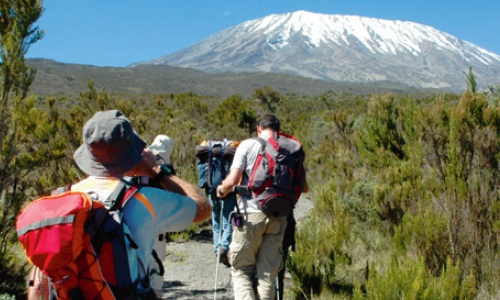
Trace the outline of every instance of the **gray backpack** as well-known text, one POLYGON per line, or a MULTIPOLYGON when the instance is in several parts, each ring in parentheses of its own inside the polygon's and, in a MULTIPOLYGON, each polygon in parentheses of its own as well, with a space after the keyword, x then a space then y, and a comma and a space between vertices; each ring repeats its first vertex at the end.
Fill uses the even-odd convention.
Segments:
POLYGON ((248 189, 253 192, 254 198, 258 201, 260 209, 267 215, 271 217, 285 216, 290 214, 299 198, 301 194, 302 188, 301 184, 304 174, 303 164, 305 156, 301 143, 294 137, 290 135, 282 133, 278 133, 277 138, 271 137, 266 141, 260 138, 257 138, 261 144, 261 149, 248 180, 248 189))

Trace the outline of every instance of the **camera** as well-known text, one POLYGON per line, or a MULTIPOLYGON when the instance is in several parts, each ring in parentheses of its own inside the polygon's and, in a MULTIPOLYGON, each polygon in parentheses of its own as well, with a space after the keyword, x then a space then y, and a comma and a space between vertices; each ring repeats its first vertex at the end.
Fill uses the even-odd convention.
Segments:
POLYGON ((239 227, 243 226, 243 215, 241 213, 237 213, 233 215, 233 224, 235 227, 239 227))

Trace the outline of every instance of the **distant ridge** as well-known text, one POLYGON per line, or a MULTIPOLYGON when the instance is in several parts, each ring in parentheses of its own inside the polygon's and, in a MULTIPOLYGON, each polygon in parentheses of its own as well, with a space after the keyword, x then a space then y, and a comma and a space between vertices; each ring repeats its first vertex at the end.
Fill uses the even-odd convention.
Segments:
POLYGON ((500 80, 500 56, 448 34, 427 26, 411 22, 384 20, 357 16, 329 15, 302 11, 283 14, 274 14, 259 19, 247 21, 223 31, 175 53, 144 62, 133 64, 136 66, 145 64, 168 65, 198 69, 210 73, 233 72, 264 72, 283 73, 332 82, 342 81, 364 83, 383 81, 397 82, 419 88, 444 88, 463 91, 466 87, 466 76, 469 65, 473 68, 479 87, 484 88, 490 85, 498 85, 500 80))
POLYGON ((86 65, 66 64, 44 59, 28 59, 27 64, 37 69, 37 73, 30 92, 43 96, 52 95, 78 96, 82 92, 86 92, 89 79, 93 81, 98 91, 104 90, 109 93, 132 95, 147 94, 177 94, 187 92, 191 92, 199 95, 221 97, 228 97, 234 94, 238 94, 244 97, 250 97, 256 89, 268 86, 281 93, 297 93, 303 95, 320 95, 330 91, 341 93, 420 92, 424 91, 399 84, 388 82, 381 82, 369 84, 360 84, 327 82, 283 74, 263 73, 232 73, 210 74, 193 69, 159 65, 143 65, 132 68, 98 67, 86 65))

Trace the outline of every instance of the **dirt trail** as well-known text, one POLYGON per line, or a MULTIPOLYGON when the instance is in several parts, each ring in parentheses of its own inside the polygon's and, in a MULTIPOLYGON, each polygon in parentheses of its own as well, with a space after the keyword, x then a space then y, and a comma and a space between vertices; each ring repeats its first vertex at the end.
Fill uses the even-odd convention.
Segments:
MULTIPOLYGON (((212 299, 222 300, 225 299, 233 299, 233 295, 230 271, 230 269, 221 264, 218 265, 217 291, 215 288, 216 258, 213 253, 212 234, 210 230, 203 230, 188 242, 180 243, 167 243, 167 255, 164 260, 165 270, 163 299, 195 300, 212 299)), ((312 202, 308 199, 302 198, 298 203, 295 209, 295 215, 300 227, 300 219, 306 216, 312 206, 312 202)), ((285 288, 290 282, 289 278, 285 284, 285 288)))

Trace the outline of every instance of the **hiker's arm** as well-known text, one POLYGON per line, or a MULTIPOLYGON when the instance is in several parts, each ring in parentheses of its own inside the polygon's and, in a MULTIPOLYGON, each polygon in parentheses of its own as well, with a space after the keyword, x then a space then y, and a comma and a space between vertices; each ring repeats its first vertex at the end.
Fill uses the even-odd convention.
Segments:
POLYGON ((303 193, 307 193, 309 190, 309 186, 307 181, 306 172, 304 168, 303 171, 301 185, 301 192, 303 193))
MULTIPOLYGON (((197 205, 197 209, 195 217, 193 221, 196 222, 202 222, 208 219, 211 215, 212 210, 207 198, 199 188, 192 184, 174 175, 166 175, 168 176, 163 176, 159 182, 163 189, 189 197, 193 199, 197 205)), ((154 156, 149 150, 143 150, 143 160, 125 175, 132 176, 147 176, 151 178, 155 178, 161 172, 161 168, 157 164, 154 156)))
POLYGON ((303 193, 307 193, 309 191, 309 187, 306 181, 303 186, 302 184, 301 191, 303 193))
POLYGON ((166 190, 184 195, 189 197, 193 199, 197 205, 197 209, 195 217, 193 221, 196 222, 202 222, 206 220, 211 216, 212 210, 209 204, 208 200, 201 190, 192 184, 174 175, 172 175, 163 177, 159 184, 166 190))
POLYGON ((217 188, 217 196, 221 198, 223 198, 233 190, 233 187, 239 183, 241 178, 243 174, 243 170, 238 168, 231 168, 230 172, 227 176, 217 188))

